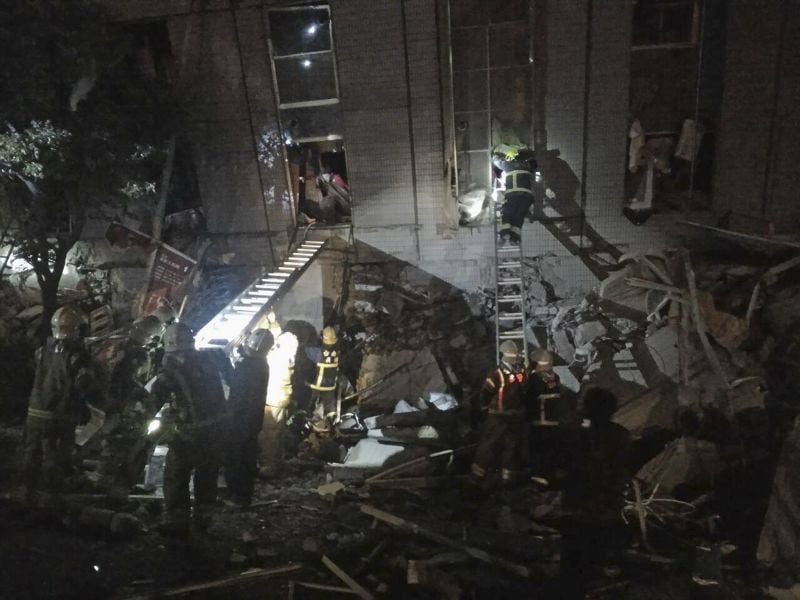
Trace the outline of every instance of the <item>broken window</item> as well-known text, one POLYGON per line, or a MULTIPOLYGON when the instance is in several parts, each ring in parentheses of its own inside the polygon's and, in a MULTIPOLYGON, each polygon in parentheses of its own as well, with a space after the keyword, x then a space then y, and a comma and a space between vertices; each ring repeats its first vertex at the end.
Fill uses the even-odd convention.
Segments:
POLYGON ((301 221, 331 225, 350 222, 351 216, 351 201, 344 144, 341 138, 335 135, 329 135, 321 138, 309 138, 301 139, 287 148, 292 193, 298 200, 298 213, 301 221))
POLYGON ((699 12, 699 6, 697 0, 634 0, 633 15, 633 47, 670 46, 691 46, 696 44, 698 34, 699 12))
POLYGON ((280 108, 318 106, 338 102, 338 85, 329 8, 325 6, 293 7, 277 9, 269 11, 270 31, 270 42, 274 72, 280 108))

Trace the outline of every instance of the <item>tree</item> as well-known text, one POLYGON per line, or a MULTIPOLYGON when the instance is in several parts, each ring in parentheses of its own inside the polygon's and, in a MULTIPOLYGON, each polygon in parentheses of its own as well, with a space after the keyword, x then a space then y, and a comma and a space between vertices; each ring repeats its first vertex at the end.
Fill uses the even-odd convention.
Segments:
POLYGON ((9 222, 16 253, 31 264, 41 289, 45 329, 57 305, 57 293, 69 252, 80 239, 88 220, 107 217, 136 202, 154 203, 157 182, 168 138, 172 135, 178 112, 164 77, 153 77, 139 67, 134 36, 107 18, 100 6, 89 0, 0 0, 0 48, 0 90, 0 208, 3 214, 0 223, 9 222))

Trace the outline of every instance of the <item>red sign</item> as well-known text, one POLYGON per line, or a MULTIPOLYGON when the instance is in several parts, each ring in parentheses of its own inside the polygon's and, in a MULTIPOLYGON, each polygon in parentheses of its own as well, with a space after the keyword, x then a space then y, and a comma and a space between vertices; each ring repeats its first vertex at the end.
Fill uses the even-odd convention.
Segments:
POLYGON ((148 287, 142 307, 142 314, 149 314, 163 304, 171 305, 176 300, 181 288, 195 265, 196 261, 168 245, 162 244, 155 251, 148 287))

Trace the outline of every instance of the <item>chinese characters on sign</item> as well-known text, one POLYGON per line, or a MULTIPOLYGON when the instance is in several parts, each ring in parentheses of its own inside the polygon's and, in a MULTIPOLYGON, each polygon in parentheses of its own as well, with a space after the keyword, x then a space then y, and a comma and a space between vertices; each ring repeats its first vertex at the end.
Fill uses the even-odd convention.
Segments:
POLYGON ((164 304, 171 305, 176 299, 181 288, 196 262, 192 259, 169 246, 162 244, 157 248, 154 260, 147 291, 142 309, 142 314, 148 314, 164 304))

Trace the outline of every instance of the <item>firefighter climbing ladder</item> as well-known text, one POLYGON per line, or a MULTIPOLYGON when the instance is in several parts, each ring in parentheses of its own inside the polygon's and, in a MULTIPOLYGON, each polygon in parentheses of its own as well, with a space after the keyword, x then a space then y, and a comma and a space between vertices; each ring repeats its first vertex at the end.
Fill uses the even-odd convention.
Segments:
POLYGON ((499 236, 501 220, 501 207, 500 203, 495 203, 494 228, 495 259, 496 337, 496 349, 499 356, 499 345, 506 340, 512 340, 516 342, 519 348, 523 353, 525 365, 528 366, 528 356, 525 333, 526 329, 525 303, 526 295, 525 283, 523 275, 523 261, 522 244, 514 246, 502 245, 499 236))
POLYGON ((299 244, 289 256, 275 269, 264 273, 230 303, 205 326, 196 335, 196 344, 198 348, 224 348, 233 342, 259 317, 265 314, 277 299, 283 295, 311 262, 326 242, 306 240, 299 244))

